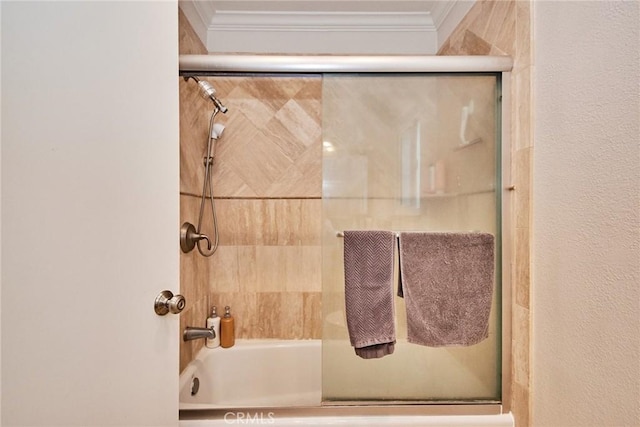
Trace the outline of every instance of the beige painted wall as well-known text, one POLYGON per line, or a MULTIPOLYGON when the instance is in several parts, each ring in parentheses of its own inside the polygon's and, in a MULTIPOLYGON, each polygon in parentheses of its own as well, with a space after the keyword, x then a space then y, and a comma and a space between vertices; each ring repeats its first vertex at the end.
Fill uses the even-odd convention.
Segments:
POLYGON ((640 196, 639 120, 640 114, 639 2, 534 2, 535 63, 534 82, 535 116, 535 147, 533 193, 533 283, 532 304, 534 309, 532 353, 533 375, 533 399, 532 426, 637 426, 640 422, 640 196))

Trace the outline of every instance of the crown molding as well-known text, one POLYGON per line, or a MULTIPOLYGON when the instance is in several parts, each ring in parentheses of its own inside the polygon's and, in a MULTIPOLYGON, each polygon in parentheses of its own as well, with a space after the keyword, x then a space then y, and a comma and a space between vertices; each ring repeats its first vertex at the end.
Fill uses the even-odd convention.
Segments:
POLYGON ((242 0, 179 0, 180 7, 207 49, 211 53, 264 53, 347 54, 434 54, 473 4, 474 0, 367 0, 262 0, 258 1, 242 0))
POLYGON ((209 26, 209 30, 280 31, 314 31, 323 32, 336 30, 341 31, 365 32, 374 30, 383 31, 436 31, 430 12, 332 12, 310 11, 250 11, 219 11, 214 16, 209 26))
POLYGON ((443 45, 469 11, 474 5, 476 0, 451 0, 447 1, 441 1, 436 3, 432 12, 435 26, 437 29, 437 47, 436 52, 443 45))
POLYGON ((210 20, 212 16, 206 16, 198 5, 205 2, 201 2, 190 0, 179 0, 179 6, 182 11, 202 43, 206 47, 207 34, 210 20))

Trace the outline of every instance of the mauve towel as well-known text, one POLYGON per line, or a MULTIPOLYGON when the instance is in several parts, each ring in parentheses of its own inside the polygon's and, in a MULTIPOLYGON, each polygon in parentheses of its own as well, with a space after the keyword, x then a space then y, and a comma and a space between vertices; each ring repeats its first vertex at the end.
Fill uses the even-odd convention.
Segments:
POLYGON ((345 301, 347 324, 351 343, 357 355, 365 359, 378 358, 393 353, 396 339, 395 333, 393 296, 395 234, 388 231, 375 231, 356 230, 344 232, 345 301))
POLYGON ((488 323, 492 299, 494 276, 494 236, 486 233, 418 233, 406 232, 399 235, 400 269, 400 278, 399 295, 404 294, 407 315, 408 333, 408 342, 434 347, 445 346, 467 346, 475 344, 488 337, 488 323))

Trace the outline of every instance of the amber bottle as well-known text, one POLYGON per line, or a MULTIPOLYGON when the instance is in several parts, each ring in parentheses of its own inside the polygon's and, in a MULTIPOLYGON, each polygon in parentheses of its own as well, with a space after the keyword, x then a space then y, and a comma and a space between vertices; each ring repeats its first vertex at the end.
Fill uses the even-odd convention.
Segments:
POLYGON ((224 348, 232 347, 235 343, 235 330, 234 319, 230 312, 230 307, 226 306, 224 315, 220 322, 220 346, 224 348))

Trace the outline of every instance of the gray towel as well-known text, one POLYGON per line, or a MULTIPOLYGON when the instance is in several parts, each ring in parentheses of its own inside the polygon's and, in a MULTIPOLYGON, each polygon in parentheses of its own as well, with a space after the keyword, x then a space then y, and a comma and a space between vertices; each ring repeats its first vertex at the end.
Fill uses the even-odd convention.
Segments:
POLYGON ((406 232, 399 235, 400 269, 400 284, 398 294, 405 297, 408 329, 408 342, 434 347, 445 346, 467 346, 475 344, 488 337, 488 321, 491 307, 494 277, 494 236, 486 233, 412 233, 406 232))
POLYGON ((393 295, 395 234, 388 231, 371 231, 358 230, 344 232, 345 301, 347 324, 351 343, 357 355, 365 359, 382 357, 393 353, 396 339, 395 333, 393 295))

